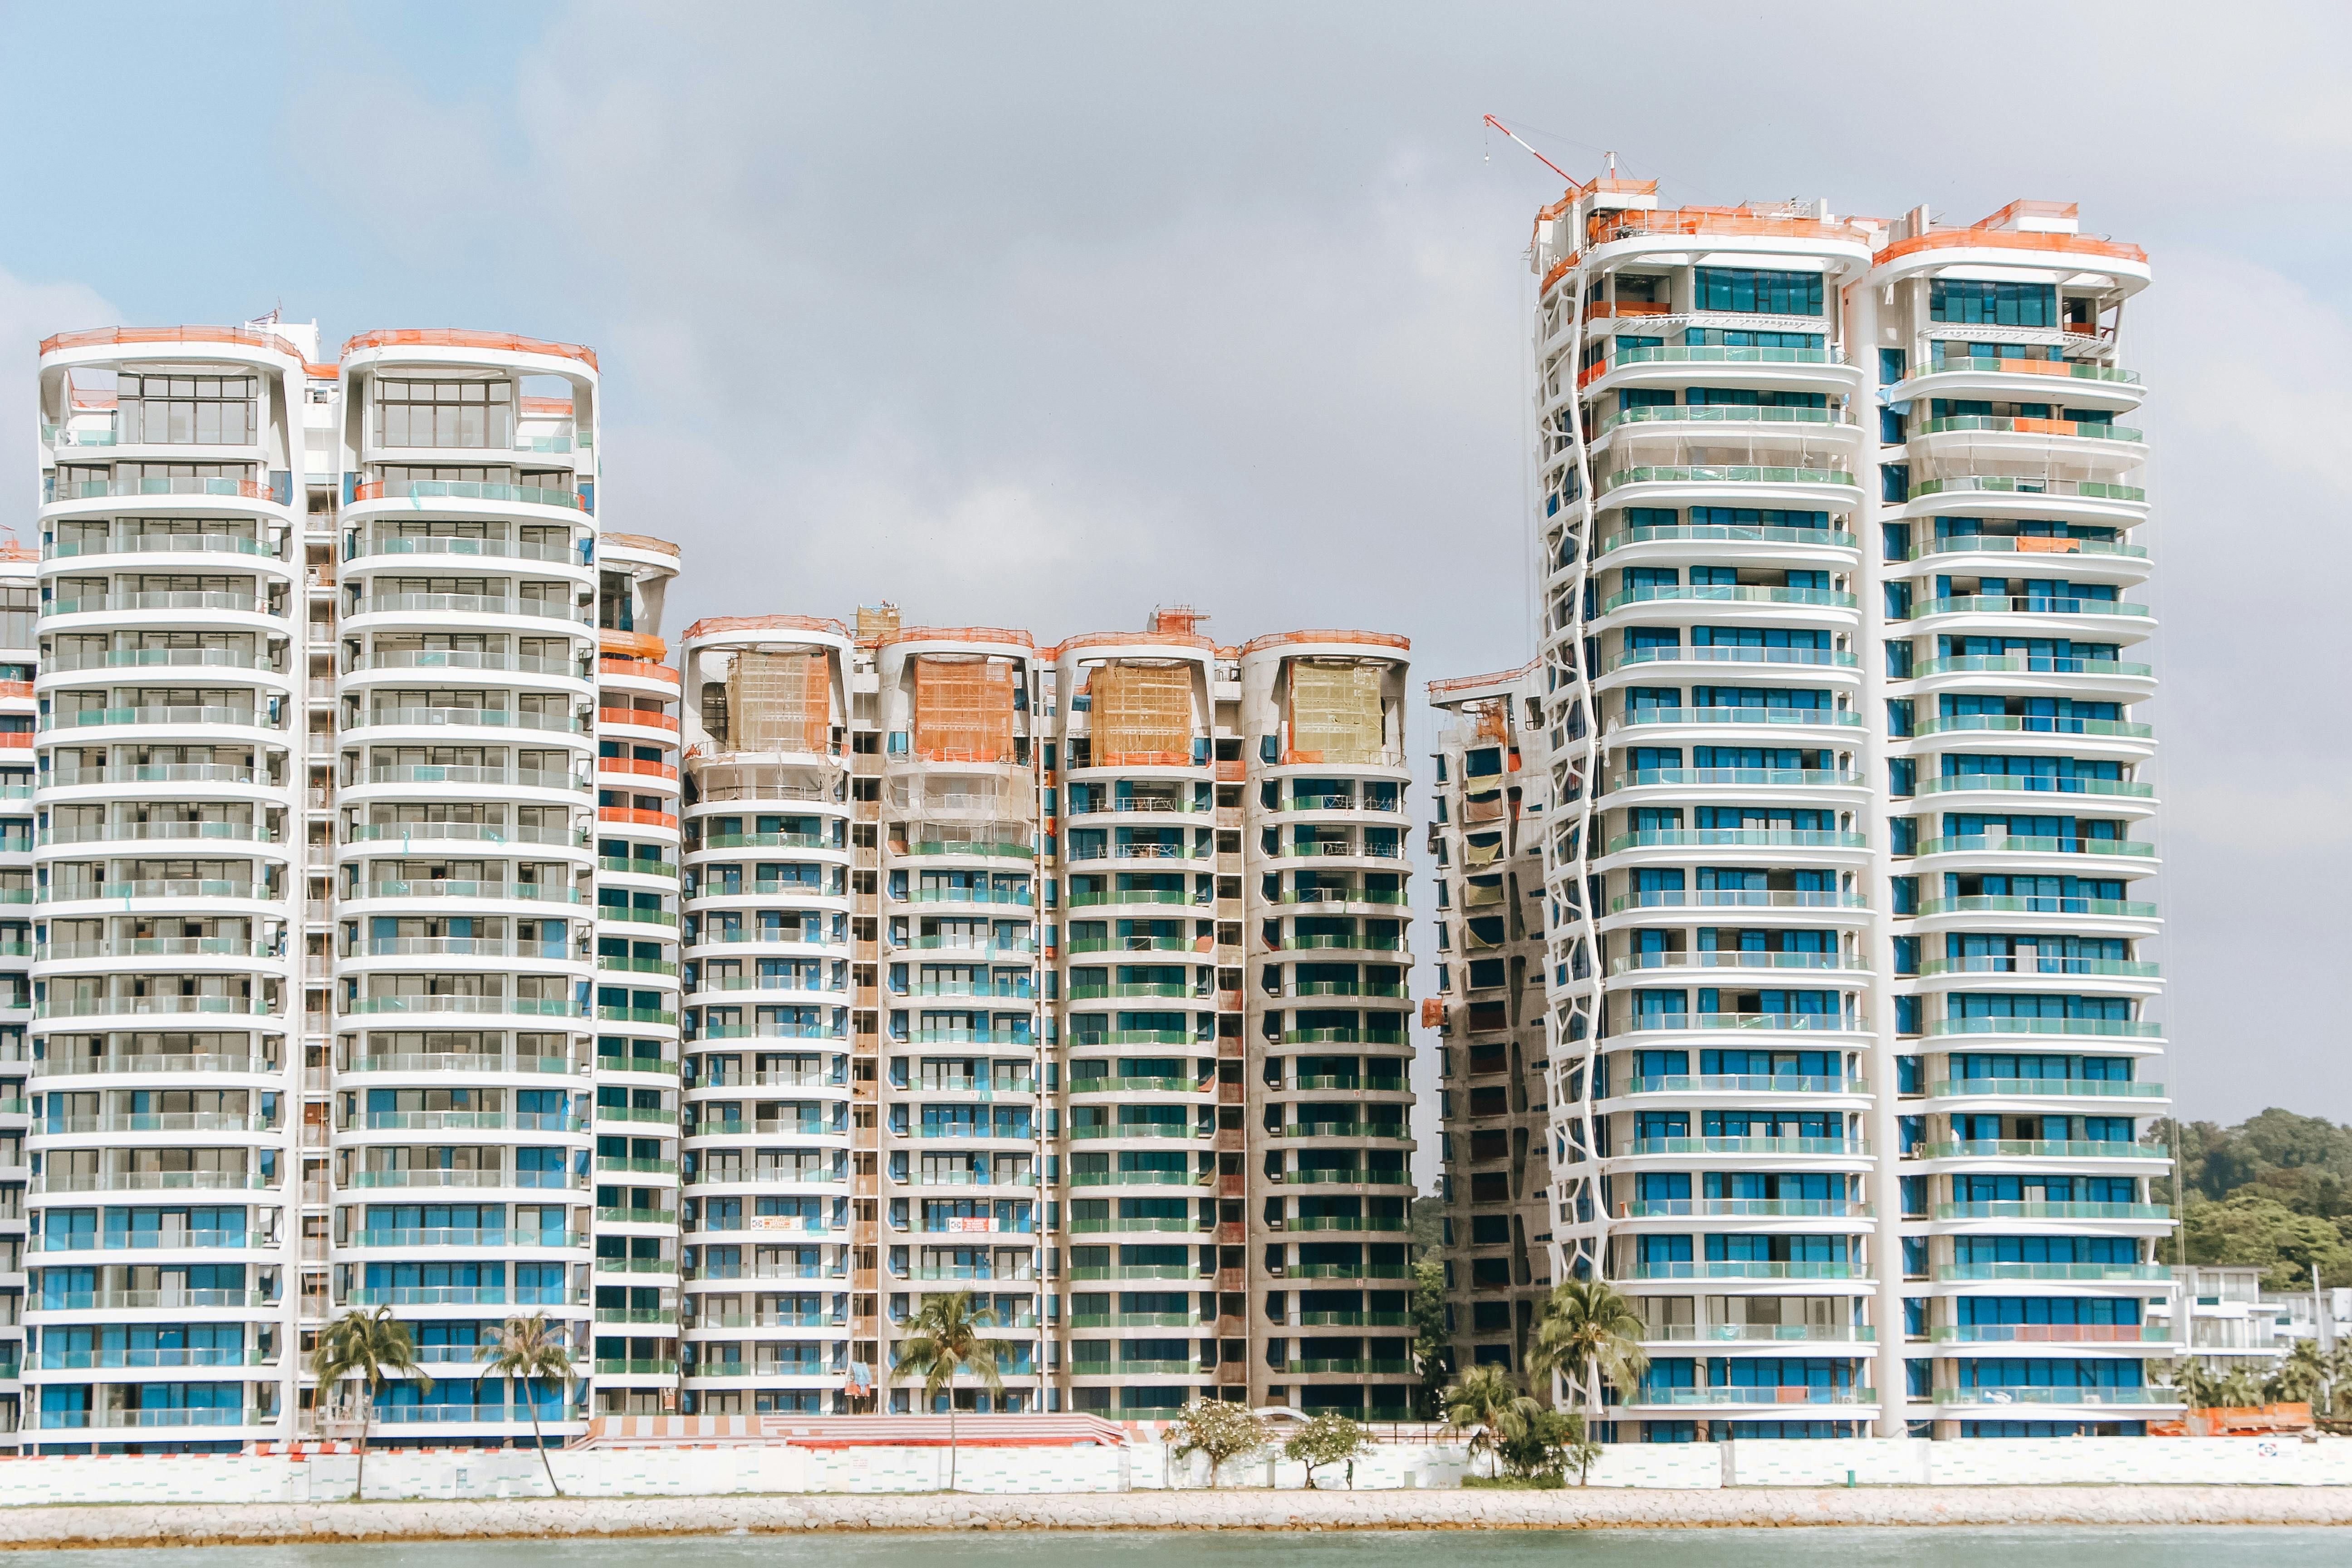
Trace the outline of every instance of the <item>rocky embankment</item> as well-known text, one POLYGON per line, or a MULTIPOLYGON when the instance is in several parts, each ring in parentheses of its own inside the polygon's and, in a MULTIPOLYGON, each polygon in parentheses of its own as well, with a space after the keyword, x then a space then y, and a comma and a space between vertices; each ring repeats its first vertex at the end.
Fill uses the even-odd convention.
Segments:
POLYGON ((316 1543, 374 1541, 671 1535, 842 1531, 1055 1530, 1073 1531, 1554 1529, 1972 1525, 2352 1525, 2352 1488, 2138 1486, 1979 1488, 1739 1489, 1706 1491, 1581 1489, 1539 1492, 1480 1490, 1143 1492, 1037 1496, 845 1495, 280 1504, 23 1507, 0 1510, 0 1549, 316 1543))

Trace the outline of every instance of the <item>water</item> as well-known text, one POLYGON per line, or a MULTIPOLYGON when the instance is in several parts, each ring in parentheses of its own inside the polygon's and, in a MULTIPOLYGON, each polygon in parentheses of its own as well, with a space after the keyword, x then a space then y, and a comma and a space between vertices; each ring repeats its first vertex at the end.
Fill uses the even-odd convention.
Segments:
POLYGON ((1464 1532, 1460 1531, 1016 1535, 856 1534, 740 1536, 554 1542, 425 1542, 374 1545, 41 1552, 9 1554, 8 1568, 935 1568, 940 1552, 952 1552, 956 1568, 1424 1568, 1431 1551, 1485 1568, 1986 1568, 2028 1556, 2074 1568, 2330 1568, 2352 1559, 2352 1531, 2314 1528, 2140 1527, 1998 1529, 1808 1529, 1464 1532))

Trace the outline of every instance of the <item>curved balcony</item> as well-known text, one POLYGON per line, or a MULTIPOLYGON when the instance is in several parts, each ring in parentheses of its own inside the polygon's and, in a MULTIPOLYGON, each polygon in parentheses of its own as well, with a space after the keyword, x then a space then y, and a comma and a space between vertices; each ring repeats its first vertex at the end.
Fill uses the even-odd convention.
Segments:
POLYGON ((1849 1163, 1857 1169, 1868 1164, 1873 1157, 1868 1143, 1862 1140, 1820 1137, 1758 1135, 1754 1136, 1667 1136, 1630 1139, 1620 1152, 1603 1158, 1619 1160, 1668 1157, 1683 1161, 1695 1156, 1747 1160, 1849 1163))
POLYGON ((2022 479, 2000 476, 1948 475, 1922 479, 1912 487, 1909 499, 1894 511, 1890 520, 1923 520, 1955 510, 1955 507, 2000 511, 2027 507, 2036 519, 2112 527, 2131 527, 2146 518, 2148 499, 2145 488, 2119 483, 2063 479, 2022 479))
POLYGON ((2153 875, 2157 868, 2153 843, 2137 840, 1988 834, 1923 838, 1914 851, 1921 862, 1934 861, 1937 872, 1954 872, 1969 868, 2015 874, 2045 871, 2109 877, 2133 878, 2153 875), (2116 868, 2086 871, 2086 866, 2112 867, 2116 868))
POLYGON ((2118 1141, 2063 1140, 1948 1140, 1925 1142, 1914 1146, 1913 1158, 1923 1163, 1958 1160, 2005 1162, 2084 1161, 2146 1163, 2168 1163, 2170 1155, 2167 1144, 2118 1141))
POLYGON ((1975 397, 2001 401, 2040 401, 2056 399, 2074 406, 2122 410, 2137 407, 2146 395, 2139 374, 2084 360, 2007 358, 1939 353, 1903 383, 1883 394, 1891 402, 1975 397))
POLYGON ((1958 1099, 2031 1101, 2034 1109, 2052 1099, 2106 1101, 2120 1100, 2168 1102, 2164 1084, 2131 1079, 1969 1078, 1931 1082, 1927 1094, 1930 1100, 1958 1099))

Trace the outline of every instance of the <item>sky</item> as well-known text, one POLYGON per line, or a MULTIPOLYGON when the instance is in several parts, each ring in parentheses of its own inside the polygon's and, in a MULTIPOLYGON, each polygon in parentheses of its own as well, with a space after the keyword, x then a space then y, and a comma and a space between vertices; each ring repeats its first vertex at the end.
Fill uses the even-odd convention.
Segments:
MULTIPOLYGON (((367 327, 465 326, 593 343, 604 367, 603 523, 684 545, 671 630, 703 614, 829 613, 889 598, 913 621, 1030 626, 1041 637, 1137 626, 1156 603, 1196 604, 1222 638, 1331 624, 1404 631, 1424 678, 1509 668, 1529 657, 1526 237, 1559 179, 1480 123, 1492 111, 1571 174, 1597 172, 1605 150, 1675 204, 1826 196, 1833 211, 1973 221, 2018 196, 2080 202, 2085 230, 2143 244, 2158 283, 2127 310, 2128 356, 2148 383, 2158 674, 2171 1081, 2184 1117, 2233 1120, 2273 1103, 2352 1121, 2352 1014, 2318 983, 2347 960, 2352 873, 2352 710, 2328 648, 2344 643, 2352 342, 2346 307, 2352 6, 2315 5, 726 5, 712 4, 0 4, 0 419, 30 424, 32 345, 47 331, 92 325, 317 319, 329 349, 367 327)), ((0 494, 35 495, 31 441, 0 443, 0 494)))

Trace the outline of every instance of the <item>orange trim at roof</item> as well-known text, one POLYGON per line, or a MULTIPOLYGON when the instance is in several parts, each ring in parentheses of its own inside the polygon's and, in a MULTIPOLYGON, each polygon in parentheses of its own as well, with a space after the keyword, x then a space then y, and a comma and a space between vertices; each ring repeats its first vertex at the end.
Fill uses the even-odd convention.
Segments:
POLYGON ((688 639, 737 632, 779 630, 794 630, 827 633, 845 637, 849 634, 844 623, 834 618, 780 614, 761 616, 715 616, 699 619, 688 626, 683 635, 688 639))
POLYGON ((276 334, 247 329, 202 326, 184 326, 169 328, 104 328, 65 332, 50 336, 38 345, 42 356, 61 349, 110 345, 127 346, 148 343, 225 343, 260 348, 304 362, 301 353, 289 341, 276 334))
POLYGON ((1244 657, 1265 648, 1318 643, 1365 646, 1410 650, 1410 638, 1398 634, 1338 629, 1323 629, 1269 634, 1250 640, 1239 650, 1244 657))
POLYGON ((457 329, 384 329, 362 332, 346 341, 341 353, 346 357, 362 349, 415 346, 468 348, 508 353, 534 353, 575 359, 593 369, 599 368, 595 352, 583 345, 533 339, 514 334, 457 329))
POLYGON ((1131 645, 1155 645, 1186 647, 1213 653, 1215 647, 1213 639, 1196 633, 1108 632, 1075 635, 1065 638, 1055 648, 1044 651, 1057 655, 1082 648, 1131 645))
POLYGON ((917 626, 901 628, 887 634, 877 640, 877 647, 916 641, 971 642, 1011 645, 1034 652, 1035 646, 1032 633, 1021 629, 979 626, 948 627, 917 626))
POLYGON ((1994 248, 2095 257, 2147 263, 2146 250, 2136 245, 2079 236, 1973 228, 1937 230, 1895 242, 1875 254, 1873 265, 1882 265, 1915 253, 1939 248, 1994 248))

